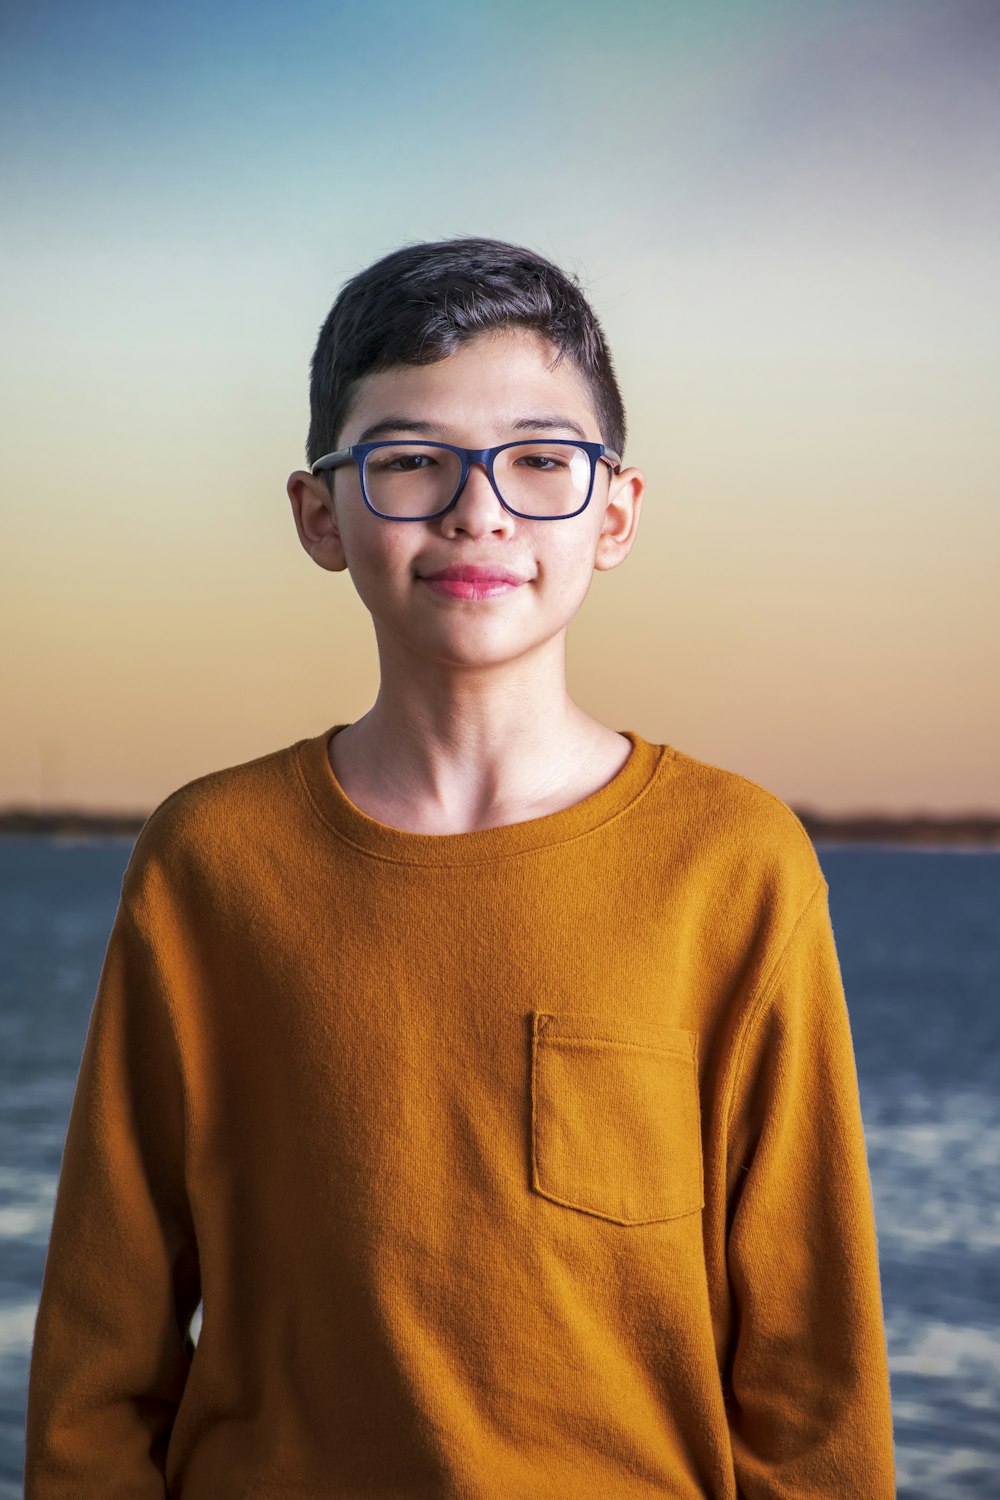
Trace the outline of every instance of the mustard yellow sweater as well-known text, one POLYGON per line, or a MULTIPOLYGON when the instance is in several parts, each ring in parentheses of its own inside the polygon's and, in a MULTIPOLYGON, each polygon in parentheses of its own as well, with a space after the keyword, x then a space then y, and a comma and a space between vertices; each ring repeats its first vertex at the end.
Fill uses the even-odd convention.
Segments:
POLYGON ((851 1037, 822 874, 807 834, 787 805, 750 781, 630 732, 631 758, 610 784, 568 810, 499 828, 438 836, 398 831, 362 813, 338 786, 327 757, 328 730, 275 753, 198 778, 169 795, 145 823, 129 861, 92 1014, 68 1131, 32 1353, 26 1448, 26 1500, 696 1500, 889 1499, 894 1493, 889 1388, 872 1207, 851 1037), (201 1298, 204 1320, 195 1346, 188 1328, 201 1298))

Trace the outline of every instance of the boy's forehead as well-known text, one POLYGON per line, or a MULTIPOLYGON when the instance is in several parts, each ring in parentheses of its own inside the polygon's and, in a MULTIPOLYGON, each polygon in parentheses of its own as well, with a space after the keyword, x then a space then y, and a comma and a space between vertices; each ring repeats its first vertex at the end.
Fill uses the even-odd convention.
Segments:
POLYGON ((599 437, 591 393, 575 362, 567 357, 557 359, 558 349, 529 329, 482 335, 463 344, 455 352, 427 365, 397 364, 362 377, 355 390, 345 422, 343 441, 358 441, 361 430, 395 416, 411 421, 427 421, 445 426, 477 421, 495 426, 514 423, 529 415, 565 415, 578 426, 589 428, 588 436, 599 437))

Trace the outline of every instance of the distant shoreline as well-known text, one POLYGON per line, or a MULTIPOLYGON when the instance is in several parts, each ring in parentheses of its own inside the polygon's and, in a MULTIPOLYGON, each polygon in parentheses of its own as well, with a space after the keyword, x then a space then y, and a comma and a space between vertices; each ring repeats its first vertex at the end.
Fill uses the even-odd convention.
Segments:
MULTIPOLYGON (((793 808, 814 842, 1000 850, 1000 814, 924 814, 912 815, 870 814, 829 815, 802 808, 793 808)), ((0 836, 29 836, 70 838, 123 837, 135 838, 146 820, 147 814, 102 812, 79 809, 35 809, 16 806, 0 809, 0 836)))

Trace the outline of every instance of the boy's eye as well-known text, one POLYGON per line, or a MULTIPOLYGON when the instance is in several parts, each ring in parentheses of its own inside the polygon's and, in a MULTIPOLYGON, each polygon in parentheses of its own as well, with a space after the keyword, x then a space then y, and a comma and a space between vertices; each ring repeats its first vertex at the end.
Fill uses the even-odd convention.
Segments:
POLYGON ((425 454, 410 454, 400 456, 390 460, 386 466, 404 471, 423 467, 434 462, 425 454))
POLYGON ((551 454, 535 453, 523 454, 516 461, 517 465, 544 472, 554 468, 567 467, 564 457, 551 454))
POLYGON ((401 452, 397 450, 384 450, 372 453, 369 458, 369 468, 394 472, 412 472, 432 465, 437 461, 430 454, 415 452, 401 452))

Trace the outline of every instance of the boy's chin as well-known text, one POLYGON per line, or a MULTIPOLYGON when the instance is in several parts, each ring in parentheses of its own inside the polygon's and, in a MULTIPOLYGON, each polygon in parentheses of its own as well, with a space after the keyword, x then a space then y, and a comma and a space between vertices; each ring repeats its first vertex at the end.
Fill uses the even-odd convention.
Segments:
POLYGON ((448 621, 428 628, 425 621, 419 629, 410 624, 401 631, 400 638, 409 657, 423 660, 430 669, 500 669, 553 646, 559 635, 559 630, 538 636, 525 637, 523 633, 503 629, 500 624, 483 622, 478 629, 472 628, 467 618, 463 621, 448 621))

